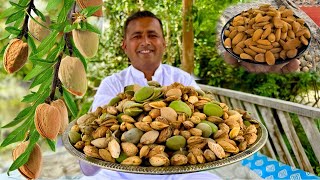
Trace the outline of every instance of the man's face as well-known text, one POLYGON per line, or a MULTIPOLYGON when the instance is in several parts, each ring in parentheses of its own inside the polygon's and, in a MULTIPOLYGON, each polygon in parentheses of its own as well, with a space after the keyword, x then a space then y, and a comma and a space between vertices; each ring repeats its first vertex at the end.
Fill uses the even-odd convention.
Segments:
POLYGON ((129 58, 133 66, 138 69, 142 71, 149 68, 158 67, 162 60, 162 58, 165 48, 165 43, 161 29, 160 23, 157 19, 149 17, 142 17, 144 18, 139 18, 131 21, 127 26, 126 35, 123 41, 122 47, 125 52, 129 58))

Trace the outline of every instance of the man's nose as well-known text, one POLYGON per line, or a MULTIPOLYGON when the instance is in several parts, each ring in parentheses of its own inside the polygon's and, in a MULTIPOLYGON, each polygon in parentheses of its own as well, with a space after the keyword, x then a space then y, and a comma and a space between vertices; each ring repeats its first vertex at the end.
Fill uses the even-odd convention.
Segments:
POLYGON ((145 45, 149 45, 150 44, 150 40, 148 36, 143 36, 142 40, 142 44, 145 45))

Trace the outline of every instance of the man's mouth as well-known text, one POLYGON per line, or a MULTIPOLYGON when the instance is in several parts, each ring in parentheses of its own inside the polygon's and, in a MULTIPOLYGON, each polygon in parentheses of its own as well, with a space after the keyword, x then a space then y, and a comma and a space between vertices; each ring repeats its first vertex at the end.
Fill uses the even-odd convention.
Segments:
POLYGON ((153 52, 153 50, 141 50, 139 51, 138 52, 138 53, 145 54, 147 54, 153 52))

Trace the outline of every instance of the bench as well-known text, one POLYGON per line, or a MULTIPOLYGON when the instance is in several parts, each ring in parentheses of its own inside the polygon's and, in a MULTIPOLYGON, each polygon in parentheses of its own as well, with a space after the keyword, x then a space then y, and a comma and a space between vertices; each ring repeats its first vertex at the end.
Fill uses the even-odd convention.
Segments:
POLYGON ((320 109, 287 101, 271 98, 241 92, 227 89, 200 84, 201 89, 214 95, 217 100, 224 103, 233 108, 238 108, 243 109, 251 113, 253 117, 264 124, 268 131, 269 135, 267 143, 260 151, 263 154, 293 167, 299 168, 314 174, 314 170, 310 162, 311 161, 319 163, 320 161, 320 134, 317 123, 319 124, 320 118, 320 109), (309 155, 309 160, 303 145, 307 143, 310 143, 308 145, 315 155, 315 158, 309 155), (297 132, 300 132, 302 129, 306 138, 298 137, 297 132), (298 124, 298 128, 294 127, 298 124), (304 142, 307 138, 308 142, 304 142))

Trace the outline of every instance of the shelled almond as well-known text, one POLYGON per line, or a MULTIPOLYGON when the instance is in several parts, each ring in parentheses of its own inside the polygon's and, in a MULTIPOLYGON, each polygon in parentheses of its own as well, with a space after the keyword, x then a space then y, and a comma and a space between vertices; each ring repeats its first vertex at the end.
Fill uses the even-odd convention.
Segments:
POLYGON ((269 65, 274 65, 277 60, 291 58, 295 57, 298 53, 298 49, 309 44, 311 36, 309 29, 307 28, 303 19, 296 17, 291 9, 287 9, 283 6, 277 9, 268 4, 262 5, 256 9, 251 9, 242 12, 232 19, 229 27, 223 32, 225 37, 224 42, 224 46, 227 48, 231 48, 234 53, 240 56, 240 58, 262 63, 266 63, 269 65))

